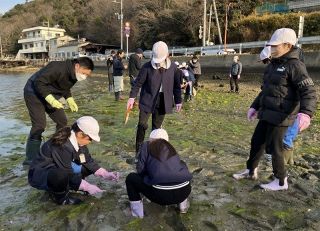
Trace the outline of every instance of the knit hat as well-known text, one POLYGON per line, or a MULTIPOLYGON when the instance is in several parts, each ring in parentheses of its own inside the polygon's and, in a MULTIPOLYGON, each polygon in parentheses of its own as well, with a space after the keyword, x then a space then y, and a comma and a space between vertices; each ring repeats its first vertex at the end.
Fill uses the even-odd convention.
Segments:
POLYGON ((143 54, 143 50, 141 48, 137 48, 136 50, 136 54, 143 54))
POLYGON ((273 34, 270 40, 267 44, 267 46, 283 44, 284 43, 288 43, 292 45, 295 45, 297 42, 297 38, 296 34, 294 30, 289 28, 280 28, 282 29, 277 29, 273 34))
POLYGON ((158 41, 153 45, 152 52, 152 61, 155 63, 160 63, 164 61, 167 58, 168 54, 168 48, 167 44, 162 41, 158 41))
POLYGON ((166 130, 159 128, 161 129, 156 129, 151 132, 149 138, 152 139, 163 139, 167 141, 169 140, 168 135, 166 131, 166 130))
POLYGON ((87 135, 93 140, 97 141, 98 142, 100 141, 99 132, 99 125, 97 121, 97 120, 90 116, 84 116, 82 117, 81 117, 76 121, 77 125, 81 131, 87 135))

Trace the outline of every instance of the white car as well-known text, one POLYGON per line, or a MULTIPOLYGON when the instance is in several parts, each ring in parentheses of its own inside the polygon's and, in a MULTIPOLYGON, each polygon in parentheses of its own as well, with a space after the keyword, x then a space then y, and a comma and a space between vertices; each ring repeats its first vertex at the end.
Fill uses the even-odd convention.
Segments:
POLYGON ((220 55, 225 55, 236 54, 236 51, 233 49, 225 49, 227 50, 222 49, 218 51, 217 54, 220 55))

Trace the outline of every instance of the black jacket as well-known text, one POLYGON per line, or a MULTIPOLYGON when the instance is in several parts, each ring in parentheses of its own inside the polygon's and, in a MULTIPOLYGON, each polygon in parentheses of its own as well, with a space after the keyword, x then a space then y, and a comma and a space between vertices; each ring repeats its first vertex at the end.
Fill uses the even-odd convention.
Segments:
POLYGON ((292 124, 299 112, 307 114, 311 117, 316 109, 316 93, 313 81, 308 74, 304 63, 299 60, 299 55, 300 53, 298 49, 294 48, 284 56, 276 59, 272 59, 270 64, 266 68, 263 79, 262 91, 260 93, 254 101, 251 107, 259 110, 258 117, 260 120, 264 120, 272 124, 280 126, 288 126, 292 124))
POLYGON ((113 60, 113 76, 123 76, 124 64, 123 66, 122 59, 120 58, 121 57, 115 56, 113 60))
POLYGON ((46 66, 41 69, 30 77, 26 84, 24 88, 24 94, 34 94, 41 98, 44 98, 50 94, 60 97, 64 97, 66 99, 72 96, 70 90, 77 81, 75 74, 74 66, 75 64, 73 60, 68 60, 64 61, 55 61, 51 62, 46 66))
POLYGON ((186 164, 180 159, 179 155, 175 155, 167 159, 167 155, 169 154, 169 149, 166 147, 164 147, 161 153, 161 161, 160 161, 154 157, 148 152, 148 147, 149 143, 147 140, 142 146, 139 153, 137 165, 136 166, 138 174, 142 175, 144 179, 144 183, 151 185, 172 185, 181 183, 192 180, 192 176, 189 171, 186 164))
POLYGON ((165 113, 172 113, 172 108, 174 104, 179 104, 182 102, 181 95, 181 86, 180 84, 182 76, 182 73, 173 62, 168 69, 158 70, 160 69, 154 69, 151 64, 151 60, 143 65, 136 79, 135 85, 131 87, 130 98, 135 98, 141 88, 140 98, 139 102, 139 106, 140 110, 150 113, 154 111, 159 93, 160 88, 162 85, 162 91, 164 95, 165 113), (174 102, 172 101, 174 97, 174 102))
POLYGON ((91 156, 87 147, 85 146, 79 147, 79 151, 77 152, 71 143, 69 138, 66 143, 61 146, 57 146, 52 144, 51 140, 49 140, 42 145, 41 150, 36 158, 32 162, 29 171, 29 181, 30 185, 36 188, 46 190, 47 179, 46 177, 49 169, 54 168, 60 169, 69 173, 72 178, 78 183, 77 187, 72 189, 77 190, 81 182, 82 176, 86 176, 92 174, 100 168, 100 167, 94 160, 91 156), (75 164, 80 164, 80 160, 79 155, 84 154, 86 162, 82 164, 82 174, 74 174, 71 165, 72 160, 75 164))
POLYGON ((140 69, 141 69, 141 61, 140 57, 136 54, 132 54, 131 56, 130 54, 129 61, 128 69, 129 71, 129 76, 137 77, 138 74, 140 69))

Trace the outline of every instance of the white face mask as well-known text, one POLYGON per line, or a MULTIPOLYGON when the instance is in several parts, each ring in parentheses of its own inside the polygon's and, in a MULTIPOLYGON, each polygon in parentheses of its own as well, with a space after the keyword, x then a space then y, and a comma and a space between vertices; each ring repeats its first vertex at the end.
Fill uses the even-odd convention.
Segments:
POLYGON ((79 73, 76 73, 76 78, 78 81, 82 81, 86 79, 87 77, 87 75, 79 73))

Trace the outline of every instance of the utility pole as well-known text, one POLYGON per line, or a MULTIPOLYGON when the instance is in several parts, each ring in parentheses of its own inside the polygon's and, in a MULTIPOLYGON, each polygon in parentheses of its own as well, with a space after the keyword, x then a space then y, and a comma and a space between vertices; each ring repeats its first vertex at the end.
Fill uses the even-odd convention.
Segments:
POLYGON ((118 14, 118 20, 120 17, 120 37, 121 43, 120 41, 121 45, 121 49, 123 49, 123 0, 120 0, 120 2, 118 2, 115 0, 111 1, 114 3, 120 4, 120 16, 117 12, 116 14, 118 14))
POLYGON ((211 27, 211 23, 212 13, 212 3, 210 6, 210 10, 208 24, 208 35, 207 44, 209 45, 211 33, 210 31, 211 27))
MULTIPOLYGON (((302 37, 303 37, 304 22, 304 16, 300 16, 299 19, 299 26, 298 35, 298 39, 302 37)), ((301 48, 302 46, 302 44, 297 44, 297 46, 301 48)))
POLYGON ((217 11, 216 4, 215 0, 213 0, 213 4, 215 16, 217 26, 218 30, 219 40, 220 44, 222 44, 222 39, 220 27, 219 22, 217 11))
POLYGON ((226 52, 227 46, 226 48, 227 40, 226 42, 227 38, 227 34, 228 20, 228 16, 229 10, 231 3, 226 3, 226 7, 225 20, 225 28, 224 43, 224 49, 226 52))
POLYGON ((206 29, 207 31, 206 26, 206 10, 207 12, 206 5, 206 0, 204 0, 204 4, 203 19, 203 33, 202 42, 202 46, 206 46, 206 29))
POLYGON ((2 43, 2 38, 0 34, 0 56, 1 60, 3 56, 2 43))

